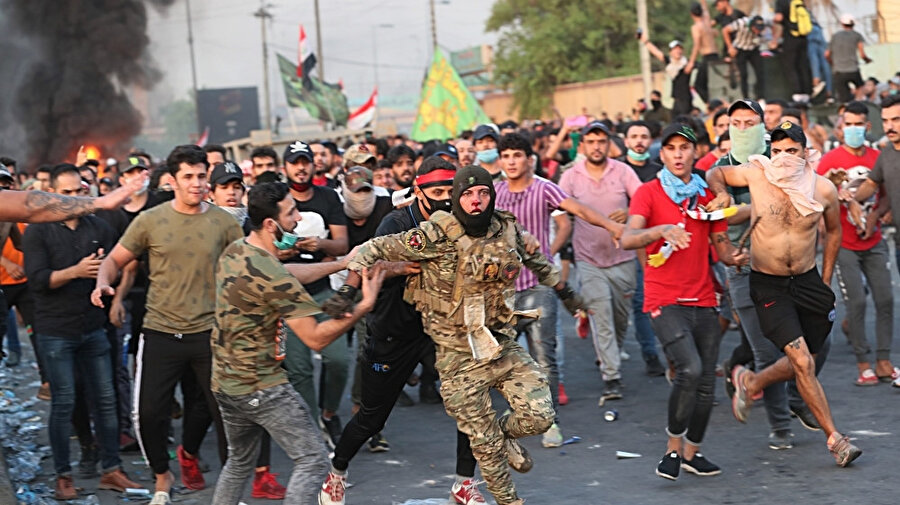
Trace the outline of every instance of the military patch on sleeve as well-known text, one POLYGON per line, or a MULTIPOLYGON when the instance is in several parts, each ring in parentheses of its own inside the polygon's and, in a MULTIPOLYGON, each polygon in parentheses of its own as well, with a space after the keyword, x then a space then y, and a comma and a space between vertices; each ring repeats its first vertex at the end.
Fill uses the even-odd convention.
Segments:
POLYGON ((425 249, 427 240, 425 234, 419 229, 413 229, 405 233, 404 241, 405 245, 409 250, 419 252, 425 249))

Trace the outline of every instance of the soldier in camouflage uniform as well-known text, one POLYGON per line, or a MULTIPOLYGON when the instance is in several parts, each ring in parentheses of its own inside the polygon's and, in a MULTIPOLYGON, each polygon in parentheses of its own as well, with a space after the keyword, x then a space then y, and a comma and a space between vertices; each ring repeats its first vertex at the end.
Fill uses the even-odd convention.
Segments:
POLYGON ((305 402, 289 383, 283 365, 288 327, 309 347, 318 351, 342 335, 373 307, 384 274, 377 274, 370 280, 363 274, 362 300, 343 318, 317 323, 314 316, 321 310, 301 284, 346 268, 346 261, 307 265, 284 265, 275 257, 278 251, 292 246, 297 237, 285 230, 293 230, 300 216, 284 183, 268 183, 255 186, 248 194, 249 223, 252 230, 249 237, 232 242, 223 252, 216 267, 216 295, 215 324, 211 338, 213 361, 211 385, 222 415, 228 442, 228 459, 217 482, 213 503, 217 505, 238 505, 248 477, 253 473, 263 431, 267 431, 295 463, 283 503, 314 504, 318 484, 328 469, 327 450, 305 402))
MULTIPOLYGON (((514 312, 515 280, 523 264, 535 273, 543 285, 554 286, 570 313, 580 308, 584 303, 568 286, 560 282, 558 270, 539 253, 529 254, 524 247, 521 230, 511 213, 494 210, 495 195, 490 174, 481 167, 469 166, 459 170, 453 180, 452 213, 437 211, 417 228, 400 234, 377 237, 364 244, 348 268, 354 272, 373 265, 379 260, 421 262, 422 273, 408 278, 404 298, 422 313, 425 331, 436 343, 437 367, 442 383, 441 391, 447 413, 457 420, 458 428, 470 437, 471 446, 489 490, 500 505, 520 503, 509 473, 508 464, 518 471, 527 472, 533 464, 529 454, 515 439, 544 433, 553 421, 554 413, 546 375, 516 340, 516 321, 523 316, 537 316, 514 312), (509 402, 512 413, 496 419, 489 392, 491 388, 498 390, 509 402)), ((326 486, 334 481, 330 474, 326 486)))

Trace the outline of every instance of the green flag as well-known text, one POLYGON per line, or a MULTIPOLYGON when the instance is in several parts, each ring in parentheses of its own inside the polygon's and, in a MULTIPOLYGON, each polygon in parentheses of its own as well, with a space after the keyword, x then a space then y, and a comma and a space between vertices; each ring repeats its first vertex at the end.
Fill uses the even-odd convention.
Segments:
POLYGON ((296 77, 296 65, 278 53, 279 68, 284 86, 287 102, 290 107, 303 107, 313 117, 322 121, 326 121, 338 126, 346 126, 349 112, 346 98, 338 85, 324 82, 311 76, 303 80, 296 77))
POLYGON ((433 139, 445 140, 453 137, 465 130, 490 121, 459 76, 439 49, 436 49, 422 92, 416 120, 411 133, 411 139, 421 142, 433 139))

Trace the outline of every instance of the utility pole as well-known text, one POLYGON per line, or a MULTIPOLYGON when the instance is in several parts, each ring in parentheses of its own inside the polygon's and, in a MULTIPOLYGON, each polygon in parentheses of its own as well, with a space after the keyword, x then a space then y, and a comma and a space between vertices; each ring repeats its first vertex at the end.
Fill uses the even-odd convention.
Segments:
MULTIPOLYGON (((650 94, 652 87, 650 59, 649 51, 644 44, 638 43, 643 84, 644 100, 649 104, 650 98, 650 94)), ((636 0, 637 15, 639 28, 643 33, 649 36, 648 27, 648 17, 646 0, 636 0)))
POLYGON ((434 53, 436 51, 438 46, 437 43, 436 20, 435 15, 435 0, 430 0, 430 13, 432 44, 432 48, 434 53))
POLYGON ((261 24, 262 48, 263 73, 264 85, 265 109, 264 113, 265 123, 265 129, 271 131, 272 126, 271 119, 271 102, 269 86, 269 74, 268 57, 267 40, 266 21, 272 18, 271 14, 267 9, 268 5, 265 4, 265 0, 261 0, 261 6, 252 16, 260 18, 261 24))
POLYGON ((186 0, 187 21, 188 37, 189 50, 191 62, 192 83, 193 89, 193 97, 195 108, 195 113, 198 130, 198 135, 201 134, 203 129, 200 123, 197 97, 198 89, 197 83, 196 64, 194 49, 194 43, 192 31, 192 20, 191 15, 190 0, 186 0))
POLYGON ((319 0, 314 0, 314 6, 316 30, 317 48, 317 65, 319 80, 324 81, 324 67, 323 50, 320 21, 319 0))

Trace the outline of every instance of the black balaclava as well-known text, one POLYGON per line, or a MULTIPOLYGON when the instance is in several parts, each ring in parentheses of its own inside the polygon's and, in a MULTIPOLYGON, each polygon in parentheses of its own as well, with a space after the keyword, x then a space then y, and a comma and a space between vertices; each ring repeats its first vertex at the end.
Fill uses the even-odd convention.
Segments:
POLYGON ((496 197, 491 174, 481 166, 470 165, 458 170, 453 179, 452 196, 452 213, 460 222, 466 231, 467 235, 478 237, 485 236, 493 216, 496 197), (480 214, 470 215, 460 207, 459 198, 464 191, 475 186, 485 186, 489 188, 491 198, 489 204, 480 214))

